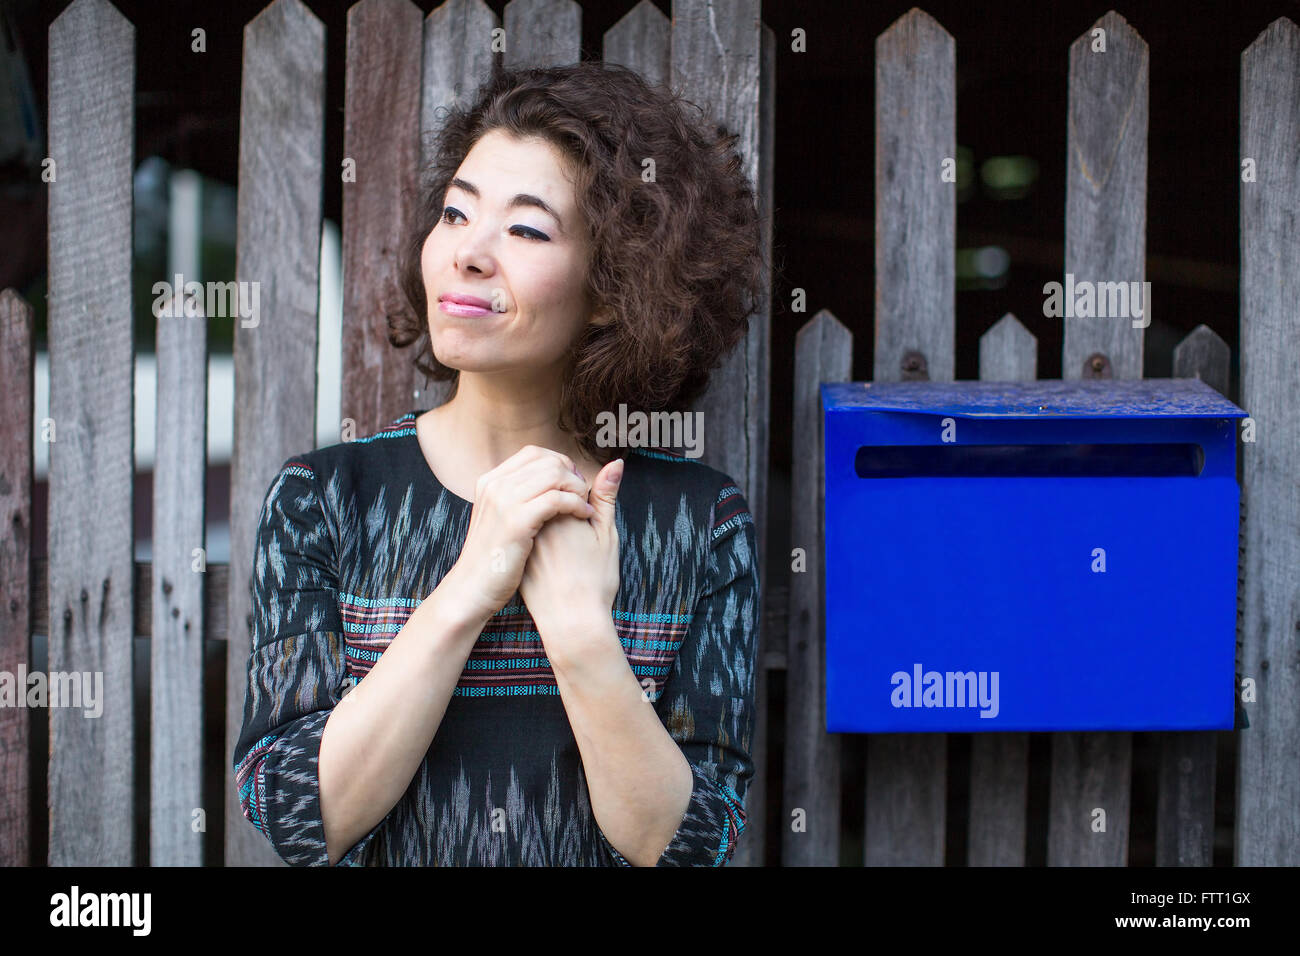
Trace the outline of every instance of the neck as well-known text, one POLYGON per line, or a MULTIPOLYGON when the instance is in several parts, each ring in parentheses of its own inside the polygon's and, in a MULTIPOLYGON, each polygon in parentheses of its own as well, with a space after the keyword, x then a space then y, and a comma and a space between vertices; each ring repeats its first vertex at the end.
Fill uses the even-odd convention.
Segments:
POLYGON ((490 470, 530 443, 564 453, 577 461, 585 458, 574 438, 557 426, 560 396, 559 374, 557 369, 552 375, 522 378, 515 373, 461 373, 455 396, 438 409, 438 414, 447 424, 449 433, 456 434, 461 458, 477 463, 477 472, 490 470))

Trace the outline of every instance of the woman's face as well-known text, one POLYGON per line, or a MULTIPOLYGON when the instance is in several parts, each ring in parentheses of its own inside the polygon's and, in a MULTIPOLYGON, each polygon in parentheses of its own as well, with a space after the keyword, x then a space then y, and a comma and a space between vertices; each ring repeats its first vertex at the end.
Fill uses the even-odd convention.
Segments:
POLYGON ((422 248, 422 273, 429 304, 429 325, 433 353, 442 364, 467 372, 546 369, 559 363, 592 317, 584 292, 589 256, 588 229, 578 210, 566 157, 550 143, 538 138, 519 139, 496 129, 482 136, 463 160, 446 194, 442 217, 429 234, 422 248), (450 302, 449 296, 474 297, 479 305, 450 302))

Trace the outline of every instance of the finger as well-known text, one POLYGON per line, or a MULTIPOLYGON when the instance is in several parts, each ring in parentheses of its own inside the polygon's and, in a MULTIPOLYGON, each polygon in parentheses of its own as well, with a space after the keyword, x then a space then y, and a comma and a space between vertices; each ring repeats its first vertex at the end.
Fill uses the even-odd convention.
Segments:
POLYGON ((501 479, 514 482, 512 494, 517 501, 528 501, 550 489, 569 490, 586 498, 590 489, 584 477, 566 468, 558 458, 544 458, 535 461, 522 470, 512 479, 501 479))
POLYGON ((521 516, 534 536, 549 519, 561 514, 568 514, 581 519, 588 519, 593 512, 591 505, 581 496, 572 492, 552 489, 527 502, 521 516))
POLYGON ((561 462, 567 470, 576 471, 575 464, 570 457, 560 452, 541 446, 530 444, 526 445, 497 467, 504 473, 519 470, 524 466, 538 459, 554 458, 561 462))
POLYGON ((476 483, 476 501, 481 496, 487 484, 505 475, 513 474, 533 461, 542 458, 546 450, 537 445, 526 445, 517 452, 493 468, 481 474, 476 483))
MULTIPOLYGON (((526 472, 530 473, 541 464, 554 462, 557 474, 566 471, 582 477, 568 456, 544 447, 535 445, 526 445, 499 465, 480 476, 476 486, 476 501, 484 492, 488 485, 503 481, 507 481, 526 472)), ((532 497, 539 492, 540 488, 528 496, 532 497)))

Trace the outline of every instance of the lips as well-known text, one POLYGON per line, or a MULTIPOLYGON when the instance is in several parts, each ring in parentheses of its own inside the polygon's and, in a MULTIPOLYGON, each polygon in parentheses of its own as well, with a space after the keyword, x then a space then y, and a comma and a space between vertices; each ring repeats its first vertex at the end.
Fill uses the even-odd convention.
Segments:
POLYGON ((439 297, 439 308, 447 314, 462 316, 479 316, 488 314, 492 312, 491 303, 479 297, 455 293, 446 293, 439 297))

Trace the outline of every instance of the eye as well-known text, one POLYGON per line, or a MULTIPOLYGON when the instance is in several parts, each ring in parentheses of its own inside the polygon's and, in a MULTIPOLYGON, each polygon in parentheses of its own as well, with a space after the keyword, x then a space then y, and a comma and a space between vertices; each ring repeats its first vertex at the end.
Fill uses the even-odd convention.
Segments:
POLYGON ((513 235, 516 230, 520 230, 527 235, 521 235, 522 238, 526 238, 534 240, 549 241, 549 237, 537 230, 530 227, 522 226, 516 226, 511 229, 513 235))
POLYGON ((453 207, 449 206, 445 206, 439 221, 450 222, 449 216, 460 216, 464 218, 462 213, 453 207))

